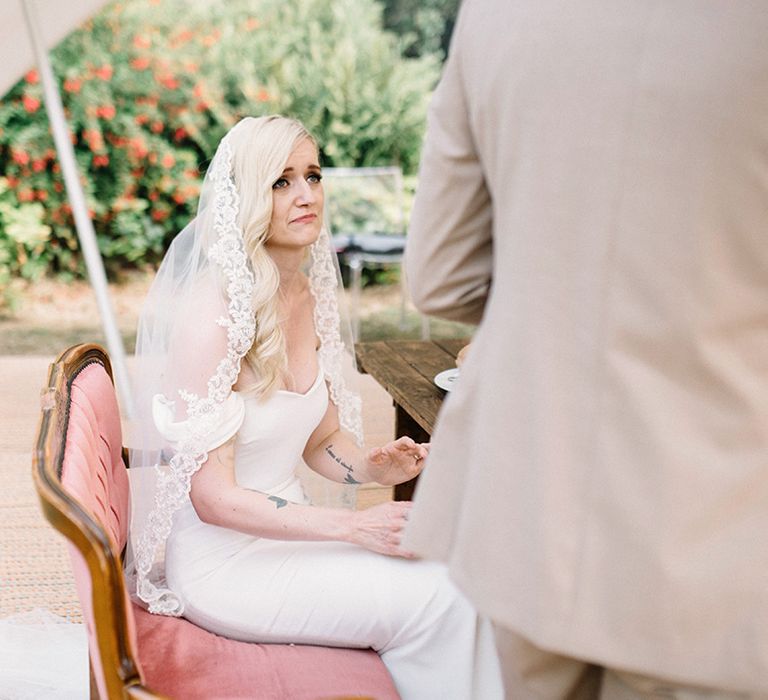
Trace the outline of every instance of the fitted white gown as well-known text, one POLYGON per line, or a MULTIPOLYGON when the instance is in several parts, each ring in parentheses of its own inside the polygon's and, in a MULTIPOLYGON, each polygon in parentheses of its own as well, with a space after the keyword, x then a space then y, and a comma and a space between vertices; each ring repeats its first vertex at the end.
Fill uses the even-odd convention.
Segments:
MULTIPOLYGON (((504 697, 491 625, 478 617, 474 609, 449 580, 442 565, 380 555, 347 543, 267 540, 201 522, 189 502, 176 516, 166 552, 166 572, 169 584, 184 600, 184 616, 202 627, 231 638, 266 643, 300 643, 354 647, 371 647, 379 652, 404 700, 493 700, 504 697)), ((235 453, 236 478, 240 486, 298 503, 308 502, 296 473, 304 446, 327 409, 328 391, 321 371, 306 394, 279 391, 263 403, 233 391, 226 431, 237 435, 235 453)))

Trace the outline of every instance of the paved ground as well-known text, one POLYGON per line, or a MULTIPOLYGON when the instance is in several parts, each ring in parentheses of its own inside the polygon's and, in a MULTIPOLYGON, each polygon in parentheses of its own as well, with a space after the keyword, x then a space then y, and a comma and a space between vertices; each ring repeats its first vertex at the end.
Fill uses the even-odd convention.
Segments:
MULTIPOLYGON (((39 393, 47 378, 47 368, 53 357, 28 357, 8 356, 0 358, 0 539, 0 617, 41 607, 72 620, 79 620, 80 616, 70 572, 67 551, 62 539, 43 519, 31 480, 31 452, 39 411, 39 393)), ((367 444, 373 446, 393 438, 394 412, 388 395, 368 376, 362 378, 361 391, 366 409, 364 417, 367 444)), ((358 494, 358 507, 366 507, 390 498, 390 490, 377 487, 362 487, 358 494)), ((322 487, 314 481, 308 485, 309 491, 323 493, 322 487)))

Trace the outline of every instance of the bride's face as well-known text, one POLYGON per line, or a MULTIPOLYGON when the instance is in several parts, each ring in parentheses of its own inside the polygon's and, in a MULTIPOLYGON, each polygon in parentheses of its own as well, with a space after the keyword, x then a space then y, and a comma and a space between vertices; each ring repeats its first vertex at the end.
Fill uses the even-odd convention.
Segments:
POLYGON ((324 197, 321 172, 317 150, 310 139, 304 138, 296 147, 291 154, 280 177, 272 185, 272 214, 266 246, 274 247, 304 247, 313 243, 318 237, 322 225, 324 197))

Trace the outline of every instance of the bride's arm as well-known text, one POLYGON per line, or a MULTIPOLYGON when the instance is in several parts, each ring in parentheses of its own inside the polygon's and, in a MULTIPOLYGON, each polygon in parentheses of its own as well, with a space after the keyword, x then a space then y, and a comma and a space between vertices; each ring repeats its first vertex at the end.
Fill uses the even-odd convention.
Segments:
POLYGON ((428 453, 428 445, 415 443, 410 437, 402 437, 381 447, 366 451, 359 449, 350 436, 341 430, 336 406, 330 401, 325 415, 307 442, 303 455, 305 461, 312 470, 334 481, 353 484, 369 482, 375 482, 386 485, 392 485, 404 482, 417 476, 423 468, 424 460, 428 453))
POLYGON ((291 503, 278 497, 240 487, 235 481, 234 458, 234 438, 223 445, 209 452, 208 459, 192 478, 190 497, 200 519, 207 523, 240 531, 254 536, 282 540, 333 540, 353 543, 382 554, 402 556, 411 556, 400 548, 401 534, 406 521, 410 503, 387 503, 361 511, 316 507, 291 503))

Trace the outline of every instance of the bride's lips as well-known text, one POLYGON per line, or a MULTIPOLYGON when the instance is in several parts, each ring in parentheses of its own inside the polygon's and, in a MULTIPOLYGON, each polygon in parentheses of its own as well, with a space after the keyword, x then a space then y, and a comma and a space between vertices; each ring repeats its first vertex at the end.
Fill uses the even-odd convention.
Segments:
POLYGON ((317 215, 313 213, 310 213, 292 220, 290 222, 291 224, 296 223, 300 223, 300 224, 313 222, 317 219, 317 215))

